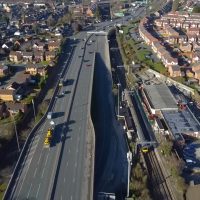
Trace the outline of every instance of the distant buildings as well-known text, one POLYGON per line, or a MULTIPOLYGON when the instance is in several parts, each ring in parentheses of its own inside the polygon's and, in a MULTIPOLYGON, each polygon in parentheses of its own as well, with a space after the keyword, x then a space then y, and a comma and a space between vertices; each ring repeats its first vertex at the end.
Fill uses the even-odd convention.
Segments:
MULTIPOLYGON (((171 12, 154 21, 154 25, 152 25, 152 21, 150 22, 148 18, 145 18, 140 21, 139 28, 139 32, 141 37, 143 38, 147 45, 151 46, 154 52, 168 70, 170 76, 173 77, 183 76, 187 76, 188 69, 194 70, 192 66, 194 64, 200 63, 200 14, 191 13, 185 12, 180 12, 171 12), (175 58, 173 52, 166 48, 164 42, 171 46, 172 49, 176 44, 176 48, 180 51, 175 58), (182 56, 186 61, 192 65, 186 68, 183 64, 179 66, 179 60, 182 56), (158 35, 159 37, 155 36, 151 31, 150 26, 152 27, 156 26, 153 31, 159 31, 158 35)), ((200 77, 198 71, 194 71, 189 75, 195 74, 190 78, 196 78, 200 84, 200 77)))

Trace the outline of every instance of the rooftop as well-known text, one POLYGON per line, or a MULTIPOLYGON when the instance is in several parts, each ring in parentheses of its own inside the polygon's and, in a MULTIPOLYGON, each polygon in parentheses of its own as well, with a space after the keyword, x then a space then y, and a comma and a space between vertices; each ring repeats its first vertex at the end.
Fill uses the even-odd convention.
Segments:
POLYGON ((179 111, 162 111, 162 113, 168 126, 173 134, 190 134, 195 133, 200 134, 200 125, 197 120, 192 114, 187 107, 185 110, 179 111))
POLYGON ((177 104, 175 100, 167 86, 164 84, 161 84, 157 85, 147 85, 143 88, 145 88, 145 92, 148 97, 149 102, 150 100, 150 104, 154 109, 167 110, 172 110, 176 109, 178 110, 177 104))

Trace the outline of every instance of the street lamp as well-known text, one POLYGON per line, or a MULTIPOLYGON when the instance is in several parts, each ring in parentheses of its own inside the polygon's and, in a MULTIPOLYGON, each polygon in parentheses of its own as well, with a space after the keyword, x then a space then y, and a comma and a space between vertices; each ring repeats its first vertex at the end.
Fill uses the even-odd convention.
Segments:
POLYGON ((17 131, 17 129, 14 117, 11 112, 9 112, 11 117, 13 121, 15 132, 16 138, 18 149, 19 153, 20 152, 20 148, 18 136, 17 131))
POLYGON ((119 83, 117 84, 118 88, 118 118, 119 116, 119 87, 122 85, 119 83))

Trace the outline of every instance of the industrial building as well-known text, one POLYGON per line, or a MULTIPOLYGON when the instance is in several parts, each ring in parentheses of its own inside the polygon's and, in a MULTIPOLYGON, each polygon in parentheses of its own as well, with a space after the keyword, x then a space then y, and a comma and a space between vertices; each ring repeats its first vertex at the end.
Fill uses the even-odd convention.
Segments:
POLYGON ((182 135, 190 136, 191 137, 200 138, 200 124, 188 108, 184 109, 186 110, 178 111, 162 111, 162 114, 165 121, 171 133, 174 137, 177 140, 181 140, 183 139, 182 135))
POLYGON ((155 115, 154 119, 155 119, 154 127, 153 127, 155 131, 161 134, 167 134, 171 135, 174 140, 180 145, 182 145, 186 142, 183 136, 187 136, 196 138, 200 138, 200 125, 198 121, 187 106, 181 107, 172 94, 169 89, 164 83, 157 85, 147 85, 143 86, 142 91, 143 98, 148 109, 151 115, 155 115))
POLYGON ((145 103, 146 103, 148 107, 152 114, 158 114, 162 111, 173 110, 178 111, 178 108, 177 103, 175 99, 169 89, 166 85, 167 84, 160 84, 158 85, 145 85, 143 89, 143 96, 146 101, 145 103))

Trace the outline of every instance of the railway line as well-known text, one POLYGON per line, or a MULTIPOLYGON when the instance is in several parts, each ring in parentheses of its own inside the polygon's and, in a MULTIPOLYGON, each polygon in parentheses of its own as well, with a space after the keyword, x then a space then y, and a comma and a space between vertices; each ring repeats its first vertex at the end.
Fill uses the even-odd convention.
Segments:
POLYGON ((146 163, 150 181, 151 181, 151 186, 150 186, 153 192, 154 199, 157 200, 161 200, 159 199, 166 200, 174 200, 174 199, 170 191, 163 173, 158 160, 153 150, 152 150, 145 154, 144 153, 144 158, 146 163))

